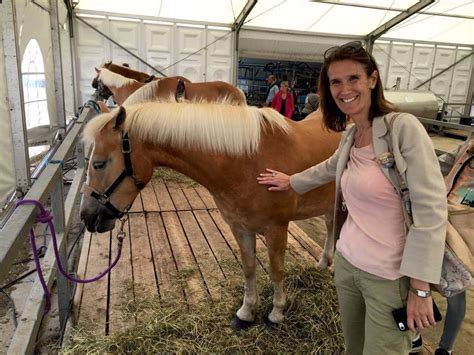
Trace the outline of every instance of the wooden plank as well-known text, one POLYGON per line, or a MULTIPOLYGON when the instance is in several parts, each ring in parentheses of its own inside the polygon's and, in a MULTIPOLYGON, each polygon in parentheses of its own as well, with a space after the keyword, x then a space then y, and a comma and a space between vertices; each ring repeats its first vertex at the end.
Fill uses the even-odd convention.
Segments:
POLYGON ((141 193, 139 193, 135 199, 132 205, 129 210, 129 212, 133 213, 138 212, 142 212, 143 210, 142 200, 141 197, 141 193))
POLYGON ((222 290, 221 286, 225 278, 224 274, 220 268, 216 258, 200 228, 196 220, 192 211, 179 211, 178 214, 190 246, 194 255, 211 298, 216 299, 220 298, 222 294, 222 290))
POLYGON ((294 258, 297 263, 298 261, 302 260, 306 263, 313 263, 314 265, 315 259, 311 254, 309 251, 308 251, 303 247, 301 245, 295 238, 291 233, 288 233, 288 246, 287 248, 290 253, 294 258))
POLYGON ((166 185, 167 187, 174 204, 176 208, 176 210, 183 210, 187 211, 191 210, 191 207, 186 198, 178 183, 172 182, 167 182, 166 185))
POLYGON ((207 209, 206 208, 206 206, 201 198, 198 194, 194 187, 189 186, 189 184, 183 183, 179 183, 180 186, 190 205, 193 210, 207 209))
MULTIPOLYGON (((85 284, 84 287, 80 315, 79 324, 87 325, 87 328, 93 330, 95 334, 102 335, 106 334, 107 293, 108 291, 108 276, 104 276, 99 280, 92 283, 85 284)), ((105 270, 109 265, 109 257, 111 237, 111 232, 94 233, 91 238, 89 256, 87 270, 85 277, 89 279, 96 276, 105 270)))
MULTIPOLYGON (((89 255, 90 250, 91 238, 92 233, 89 232, 85 232, 79 260, 77 270, 77 278, 84 279, 86 274, 89 255)), ((84 287, 84 283, 78 283, 74 294, 72 312, 73 312, 74 322, 75 322, 79 319, 84 287)))
POLYGON ((224 238, 208 211, 201 210, 197 211, 193 211, 194 215, 200 226, 209 244, 225 275, 228 276, 235 273, 235 268, 228 268, 231 266, 226 263, 227 261, 234 262, 238 262, 238 258, 234 254, 232 250, 224 238))
MULTIPOLYGON (((134 326, 136 320, 133 318, 124 319, 123 313, 121 310, 123 305, 133 299, 133 278, 131 260, 131 251, 130 247, 131 241, 129 230, 129 223, 124 224, 124 230, 127 234, 123 243, 120 259, 110 274, 109 307, 108 314, 109 312, 108 334, 112 334, 124 331, 134 326)), ((112 233, 111 258, 112 262, 116 257, 118 246, 116 236, 121 223, 117 220, 115 229, 112 233)))
POLYGON ((160 207, 155 194, 154 188, 152 183, 148 183, 142 191, 141 194, 143 205, 143 210, 149 212, 156 212, 160 211, 160 207))
POLYGON ((206 188, 202 186, 199 186, 195 188, 195 189, 198 195, 200 196, 206 207, 206 208, 211 209, 216 209, 217 207, 214 200, 212 196, 206 188))
POLYGON ((129 216, 130 229, 131 251, 133 272, 134 288, 138 293, 153 296, 158 296, 158 293, 156 280, 152 254, 149 241, 146 222, 144 214, 133 214, 129 216))
POLYGON ((184 289, 187 301, 190 304, 195 304, 208 295, 204 285, 199 270, 192 253, 178 217, 177 213, 173 212, 163 212, 162 215, 163 220, 168 236, 173 254, 174 255, 178 271, 178 278, 184 281, 184 289))
POLYGON ((176 207, 174 205, 170 195, 167 188, 165 184, 161 182, 157 182, 153 181, 153 186, 160 208, 161 211, 176 211, 176 207))
POLYGON ((319 260, 322 254, 322 248, 313 240, 299 227, 293 222, 290 222, 289 227, 289 231, 301 245, 305 249, 317 260, 319 260))
POLYGON ((162 298, 170 298, 174 299, 179 298, 184 300, 184 294, 182 289, 173 283, 173 278, 177 273, 177 269, 176 265, 164 225, 160 214, 151 212, 147 216, 147 222, 152 250, 154 258, 155 269, 157 275, 159 292, 162 298))

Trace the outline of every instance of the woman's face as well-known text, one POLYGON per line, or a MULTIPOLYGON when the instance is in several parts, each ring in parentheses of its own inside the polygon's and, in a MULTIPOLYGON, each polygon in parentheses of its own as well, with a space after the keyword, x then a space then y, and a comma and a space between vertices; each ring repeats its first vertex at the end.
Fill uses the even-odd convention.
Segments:
POLYGON ((368 119, 371 102, 371 91, 376 85, 378 73, 376 70, 369 76, 366 74, 364 66, 358 62, 351 60, 342 60, 330 64, 328 68, 328 74, 330 89, 332 96, 340 110, 354 119, 368 119))
POLYGON ((288 87, 284 84, 281 84, 280 86, 280 90, 284 93, 286 93, 288 91, 288 87))

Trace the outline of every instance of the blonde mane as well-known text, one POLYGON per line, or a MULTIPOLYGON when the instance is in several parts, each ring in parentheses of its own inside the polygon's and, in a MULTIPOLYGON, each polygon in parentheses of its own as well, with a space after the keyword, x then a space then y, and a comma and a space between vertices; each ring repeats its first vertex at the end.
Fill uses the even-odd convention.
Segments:
POLYGON ((159 83, 160 80, 154 80, 149 83, 145 84, 145 85, 134 92, 127 98, 123 104, 124 105, 129 105, 141 103, 153 100, 155 100, 155 93, 158 87, 159 83))
POLYGON ((103 84, 109 87, 121 88, 121 87, 132 84, 137 81, 134 79, 128 78, 121 75, 113 72, 105 68, 100 68, 100 73, 98 79, 99 80, 101 80, 103 84))
MULTIPOLYGON (((187 148, 239 156, 255 153, 259 147, 261 134, 264 129, 279 130, 288 133, 290 129, 287 119, 272 108, 258 108, 249 106, 233 105, 223 102, 187 102, 181 103, 170 99, 126 106, 126 115, 123 130, 129 132, 132 138, 158 145, 167 145, 179 148, 187 148)), ((93 142, 96 135, 117 115, 118 109, 96 117, 86 125, 83 136, 86 141, 93 142)))

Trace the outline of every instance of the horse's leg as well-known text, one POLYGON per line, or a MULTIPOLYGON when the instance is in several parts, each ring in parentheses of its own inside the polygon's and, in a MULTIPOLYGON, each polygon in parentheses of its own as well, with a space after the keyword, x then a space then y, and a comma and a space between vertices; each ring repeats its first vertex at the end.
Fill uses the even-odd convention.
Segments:
POLYGON ((245 232, 239 231, 232 229, 239 246, 240 250, 245 280, 243 304, 237 312, 230 325, 235 329, 244 329, 254 324, 257 304, 258 299, 256 277, 256 237, 255 233, 245 232))
POLYGON ((333 213, 326 213, 325 216, 325 222, 327 229, 327 236, 325 240, 324 248, 322 253, 321 258, 317 264, 316 267, 320 269, 324 269, 332 265, 333 261, 334 248, 333 227, 333 217, 334 219, 333 213))
POLYGON ((269 323, 280 323, 284 320, 284 315, 283 313, 286 301, 286 293, 284 287, 284 262, 287 245, 288 224, 284 226, 277 226, 266 229, 265 236, 269 256, 270 268, 270 276, 273 283, 274 290, 273 301, 273 308, 271 312, 268 316, 269 323))

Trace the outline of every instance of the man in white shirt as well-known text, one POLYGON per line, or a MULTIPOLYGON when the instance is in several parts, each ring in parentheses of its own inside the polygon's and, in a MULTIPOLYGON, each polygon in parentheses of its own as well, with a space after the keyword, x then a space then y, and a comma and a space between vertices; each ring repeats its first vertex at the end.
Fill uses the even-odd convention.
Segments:
POLYGON ((273 99, 275 95, 279 90, 279 86, 276 79, 275 75, 271 74, 267 77, 266 81, 269 86, 267 97, 264 105, 270 107, 273 99))

